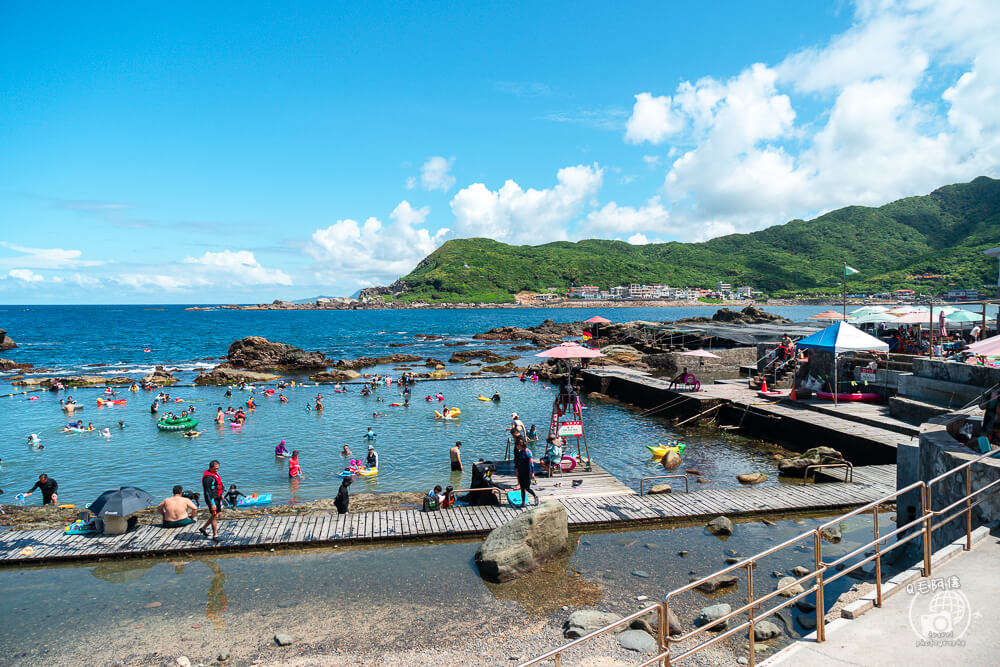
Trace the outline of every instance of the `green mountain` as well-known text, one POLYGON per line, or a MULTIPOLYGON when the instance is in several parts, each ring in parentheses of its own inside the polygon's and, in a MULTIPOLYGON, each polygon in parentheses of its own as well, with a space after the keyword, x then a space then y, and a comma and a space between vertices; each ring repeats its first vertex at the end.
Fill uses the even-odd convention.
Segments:
POLYGON ((950 287, 979 288, 996 280, 996 260, 985 256, 983 250, 1000 245, 1000 180, 980 176, 971 182, 942 187, 929 195, 906 198, 877 208, 850 205, 808 221, 796 220, 748 234, 734 234, 699 243, 666 243, 635 246, 621 241, 591 240, 549 243, 537 246, 513 246, 482 238, 450 240, 428 256, 409 274, 381 293, 390 292, 389 300, 441 302, 511 302, 517 292, 585 285, 611 286, 633 283, 660 283, 674 286, 713 287, 717 281, 751 285, 771 295, 839 291, 844 261, 861 272, 848 280, 850 291, 880 291, 903 288, 941 293, 950 287), (942 277, 919 278, 929 274, 942 277))

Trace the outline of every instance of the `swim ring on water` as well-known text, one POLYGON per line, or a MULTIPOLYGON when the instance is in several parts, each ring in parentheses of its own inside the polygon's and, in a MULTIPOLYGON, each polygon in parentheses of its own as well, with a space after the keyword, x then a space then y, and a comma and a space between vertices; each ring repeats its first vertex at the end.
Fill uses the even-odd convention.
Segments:
MULTIPOLYGON (((451 419, 457 417, 461 415, 461 410, 458 408, 451 408, 447 419, 451 419)), ((436 418, 445 418, 442 412, 435 410, 434 413, 436 418)))
POLYGON ((157 422, 157 429, 165 431, 183 431, 192 429, 196 427, 198 423, 195 419, 188 417, 183 418, 178 418, 170 419, 166 418, 162 419, 157 422))

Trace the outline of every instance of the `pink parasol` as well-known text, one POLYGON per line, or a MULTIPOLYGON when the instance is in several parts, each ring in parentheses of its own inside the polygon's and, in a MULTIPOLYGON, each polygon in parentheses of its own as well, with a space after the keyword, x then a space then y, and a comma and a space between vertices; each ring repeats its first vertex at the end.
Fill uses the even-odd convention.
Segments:
POLYGON ((610 323, 611 321, 606 318, 599 316, 595 316, 585 320, 585 323, 610 323))
POLYGON ((592 358, 604 356, 599 350, 593 350, 582 346, 574 342, 565 342, 555 347, 534 355, 540 357, 562 359, 585 358, 592 358))
POLYGON ((1000 335, 991 337, 968 346, 967 350, 977 355, 986 356, 1000 356, 1000 335))
POLYGON ((808 317, 807 319, 812 320, 842 320, 846 319, 843 314, 832 310, 829 310, 822 313, 808 317))
POLYGON ((718 356, 703 349, 699 349, 697 350, 680 353, 683 356, 689 356, 707 358, 722 358, 718 356))
POLYGON ((923 312, 913 312, 902 315, 887 323, 888 325, 903 324, 930 324, 930 313, 925 311, 923 312))

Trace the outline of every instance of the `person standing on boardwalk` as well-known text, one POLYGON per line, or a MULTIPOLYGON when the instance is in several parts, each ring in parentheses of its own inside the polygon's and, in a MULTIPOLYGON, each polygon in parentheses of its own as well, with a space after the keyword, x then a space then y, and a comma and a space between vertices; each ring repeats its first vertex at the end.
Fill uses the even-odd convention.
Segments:
POLYGON ((27 496, 31 496, 33 492, 37 487, 42 493, 42 505, 57 504, 57 495, 58 485, 57 481, 47 476, 47 474, 41 474, 35 484, 30 490, 23 495, 27 496))
POLYGON ((514 464, 519 487, 521 491, 521 507, 526 506, 526 494, 531 494, 537 505, 539 501, 537 494, 531 488, 532 480, 534 476, 533 471, 533 466, 532 453, 523 440, 517 443, 514 454, 514 464))
POLYGON ((204 536, 208 537, 207 529, 210 524, 212 530, 212 539, 218 542, 218 518, 221 513, 224 490, 224 486, 219 473, 220 464, 218 460, 212 460, 207 470, 203 473, 202 482, 205 497, 211 517, 198 529, 204 536))
POLYGON ((454 447, 453 446, 450 450, 451 471, 462 471, 463 467, 461 459, 460 450, 462 445, 461 441, 457 441, 454 447))
POLYGON ((348 512, 349 502, 349 487, 352 482, 352 476, 343 478, 336 497, 334 501, 334 504, 339 514, 345 514, 348 512))

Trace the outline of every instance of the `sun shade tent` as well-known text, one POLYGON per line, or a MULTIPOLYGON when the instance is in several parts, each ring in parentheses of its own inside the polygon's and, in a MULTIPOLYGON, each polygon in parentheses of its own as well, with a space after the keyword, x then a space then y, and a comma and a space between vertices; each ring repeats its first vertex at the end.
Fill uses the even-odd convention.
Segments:
POLYGON ((848 352, 871 351, 888 352, 889 348, 887 343, 858 329, 847 322, 837 322, 831 326, 796 342, 797 349, 815 349, 829 352, 834 355, 834 385, 833 390, 835 405, 837 401, 838 388, 837 367, 836 358, 841 354, 848 352))
POLYGON ((977 356, 1000 356, 1000 334, 975 343, 968 346, 967 350, 977 356))

